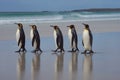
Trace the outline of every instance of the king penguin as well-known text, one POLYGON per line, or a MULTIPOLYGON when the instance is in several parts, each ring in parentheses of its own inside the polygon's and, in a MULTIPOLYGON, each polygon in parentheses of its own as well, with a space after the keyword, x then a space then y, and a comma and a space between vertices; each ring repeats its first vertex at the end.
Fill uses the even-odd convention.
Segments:
POLYGON ((52 51, 57 52, 58 50, 59 48, 61 53, 63 51, 64 53, 63 42, 63 36, 61 31, 59 27, 55 25, 55 26, 52 25, 50 26, 54 28, 54 36, 55 42, 57 49, 52 51))
POLYGON ((16 38, 18 45, 20 49, 17 51, 15 52, 22 52, 20 51, 24 52, 25 51, 26 53, 25 44, 25 34, 23 29, 23 25, 20 23, 14 23, 18 25, 18 28, 16 34, 16 38))
POLYGON ((37 29, 37 26, 35 25, 29 25, 31 26, 31 30, 30 35, 32 42, 32 46, 36 49, 31 52, 35 53, 38 52, 39 50, 41 54, 42 52, 42 51, 40 47, 40 37, 39 33, 37 29))
POLYGON ((72 52, 74 52, 79 51, 78 46, 78 38, 76 30, 74 25, 71 25, 66 27, 69 27, 68 34, 69 37, 72 50, 72 52))
POLYGON ((90 29, 88 24, 81 23, 85 26, 85 27, 83 31, 83 38, 82 43, 84 47, 85 50, 84 51, 85 54, 88 50, 90 54, 91 53, 94 53, 92 49, 93 37, 90 29))

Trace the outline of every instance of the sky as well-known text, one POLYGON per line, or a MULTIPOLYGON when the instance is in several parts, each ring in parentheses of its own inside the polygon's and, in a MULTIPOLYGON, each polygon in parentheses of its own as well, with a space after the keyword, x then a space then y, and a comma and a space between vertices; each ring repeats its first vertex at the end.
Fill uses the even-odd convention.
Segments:
POLYGON ((83 9, 98 8, 120 8, 120 0, 0 0, 0 12, 3 12, 8 11, 6 12, 17 11, 15 12, 20 11, 27 11, 25 12, 30 11, 63 11, 70 10, 83 9))

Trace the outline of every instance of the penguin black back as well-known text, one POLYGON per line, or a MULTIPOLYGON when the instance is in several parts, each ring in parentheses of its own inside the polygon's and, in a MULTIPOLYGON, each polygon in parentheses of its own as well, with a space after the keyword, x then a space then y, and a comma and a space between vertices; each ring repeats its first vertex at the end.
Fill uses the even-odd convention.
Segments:
POLYGON ((59 48, 63 48, 63 36, 61 31, 59 27, 55 26, 56 28, 56 33, 57 31, 56 35, 57 33, 57 38, 56 41, 57 39, 57 44, 59 48))
POLYGON ((42 51, 40 48, 40 37, 39 33, 37 29, 37 26, 35 25, 30 25, 32 28, 31 38, 32 40, 32 46, 36 49, 32 52, 40 51, 41 53, 42 51), (32 35, 33 35, 33 36, 32 37, 32 35))
POLYGON ((63 36, 61 31, 59 27, 57 26, 50 26, 54 28, 54 34, 55 42, 57 46, 57 49, 53 51, 56 52, 59 48, 61 53, 63 50, 64 52, 63 44, 64 44, 63 40, 63 36))
POLYGON ((92 33, 90 29, 88 24, 84 24, 83 22, 83 24, 85 27, 83 33, 83 38, 82 43, 85 49, 84 53, 86 53, 86 51, 90 51, 90 53, 95 53, 92 51, 92 47, 93 39, 92 33))
POLYGON ((77 44, 78 46, 78 38, 76 30, 74 25, 69 25, 71 26, 66 26, 69 27, 68 35, 70 39, 71 43, 72 51, 79 51, 77 44))
POLYGON ((25 34, 23 29, 23 25, 20 23, 14 23, 18 25, 18 28, 16 34, 16 38, 18 45, 20 48, 18 51, 15 52, 26 51, 25 46, 25 34))

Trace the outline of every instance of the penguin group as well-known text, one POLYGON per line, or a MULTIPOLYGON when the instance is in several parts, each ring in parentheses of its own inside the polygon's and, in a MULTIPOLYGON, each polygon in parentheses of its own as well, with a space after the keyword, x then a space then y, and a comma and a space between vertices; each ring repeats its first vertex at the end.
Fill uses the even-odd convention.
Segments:
MULTIPOLYGON (((94 53, 92 49, 93 39, 92 33, 90 29, 88 24, 82 23, 84 26, 83 32, 82 35, 82 44, 84 48, 84 52, 82 53, 94 53)), ((54 30, 54 37, 56 48, 56 49, 51 51, 56 52, 60 52, 64 53, 65 49, 64 51, 64 44, 63 35, 61 29, 60 30, 59 26, 55 25, 50 25, 50 28, 51 26, 54 30)), ((31 39, 32 47, 34 47, 34 51, 33 49, 32 53, 42 53, 42 51, 40 47, 40 36, 36 25, 29 25, 31 28, 30 35, 31 39)), ((68 27, 68 34, 71 50, 68 52, 77 52, 79 51, 78 46, 78 38, 76 30, 74 25, 70 25, 66 27, 68 27)), ((25 47, 25 35, 22 23, 14 23, 18 25, 18 27, 16 33, 16 38, 19 49, 20 50, 14 52, 25 52, 27 51, 25 47)))

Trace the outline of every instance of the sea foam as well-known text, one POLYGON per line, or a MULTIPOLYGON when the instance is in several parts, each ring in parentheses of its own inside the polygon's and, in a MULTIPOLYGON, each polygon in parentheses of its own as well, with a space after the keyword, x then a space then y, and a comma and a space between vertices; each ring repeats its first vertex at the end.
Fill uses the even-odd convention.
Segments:
POLYGON ((84 11, 80 12, 82 11, 78 12, 72 11, 70 12, 21 12, 13 13, 15 12, 0 13, 0 24, 12 24, 16 22, 27 23, 38 23, 53 22, 59 22, 74 21, 96 21, 100 20, 98 21, 103 20, 120 20, 120 12, 111 12, 113 11, 109 12, 90 12, 84 11))

